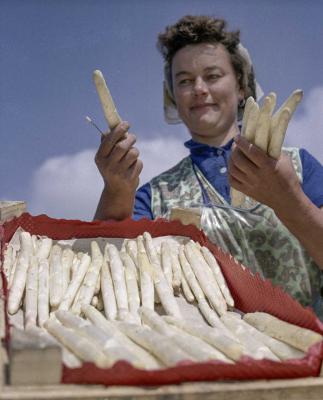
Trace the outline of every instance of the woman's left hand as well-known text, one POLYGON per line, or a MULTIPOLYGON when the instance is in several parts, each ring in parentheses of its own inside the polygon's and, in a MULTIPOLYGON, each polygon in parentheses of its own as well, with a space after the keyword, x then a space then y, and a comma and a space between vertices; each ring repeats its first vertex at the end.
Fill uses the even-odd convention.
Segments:
POLYGON ((271 158, 268 154, 249 142, 243 136, 237 136, 235 140, 229 164, 229 182, 231 186, 261 203, 265 204, 275 210, 282 211, 289 206, 289 201, 301 191, 302 191, 299 180, 297 176, 291 160, 287 155, 282 153, 278 160, 271 158))

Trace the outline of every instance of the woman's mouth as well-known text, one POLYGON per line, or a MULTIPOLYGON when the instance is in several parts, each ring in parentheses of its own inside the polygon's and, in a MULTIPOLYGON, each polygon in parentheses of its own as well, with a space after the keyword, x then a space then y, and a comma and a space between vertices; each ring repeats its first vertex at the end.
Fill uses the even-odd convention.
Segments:
POLYGON ((191 107, 190 106, 191 111, 205 111, 211 108, 213 108, 217 106, 215 103, 202 103, 200 104, 196 104, 191 107))

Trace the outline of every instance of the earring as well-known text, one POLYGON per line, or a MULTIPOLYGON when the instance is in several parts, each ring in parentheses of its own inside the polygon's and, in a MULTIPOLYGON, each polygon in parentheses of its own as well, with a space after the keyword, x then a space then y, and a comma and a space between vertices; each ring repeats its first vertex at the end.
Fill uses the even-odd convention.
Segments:
POLYGON ((239 108, 243 108, 244 107, 246 102, 244 98, 240 99, 240 100, 238 104, 239 108))

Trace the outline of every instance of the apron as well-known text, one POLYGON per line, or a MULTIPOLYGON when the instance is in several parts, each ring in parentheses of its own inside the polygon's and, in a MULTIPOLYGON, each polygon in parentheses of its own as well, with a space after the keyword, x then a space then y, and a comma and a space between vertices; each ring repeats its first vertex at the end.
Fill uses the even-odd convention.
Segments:
MULTIPOLYGON (((234 208, 218 193, 188 156, 181 161, 174 167, 151 180, 151 205, 154 218, 161 217, 169 218, 171 208, 190 208, 199 207, 201 216, 201 227, 210 240, 251 270, 254 274, 259 273, 262 278, 271 280, 273 284, 281 287, 304 306, 312 306, 319 317, 323 320, 323 304, 320 294, 322 273, 319 268, 299 242, 279 220, 272 209, 247 197, 245 203, 245 208, 234 208)), ((298 177, 302 182, 302 167, 298 148, 284 148, 283 150, 291 158, 298 177)))

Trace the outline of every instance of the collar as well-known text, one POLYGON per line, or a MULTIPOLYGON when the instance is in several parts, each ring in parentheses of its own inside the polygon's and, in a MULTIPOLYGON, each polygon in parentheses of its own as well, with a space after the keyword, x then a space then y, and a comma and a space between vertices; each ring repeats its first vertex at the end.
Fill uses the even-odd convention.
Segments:
POLYGON ((233 143, 233 139, 231 139, 224 145, 220 147, 209 146, 209 145, 197 142, 192 139, 190 139, 184 143, 185 147, 189 149, 192 156, 193 155, 218 155, 223 153, 224 152, 230 151, 233 143))

